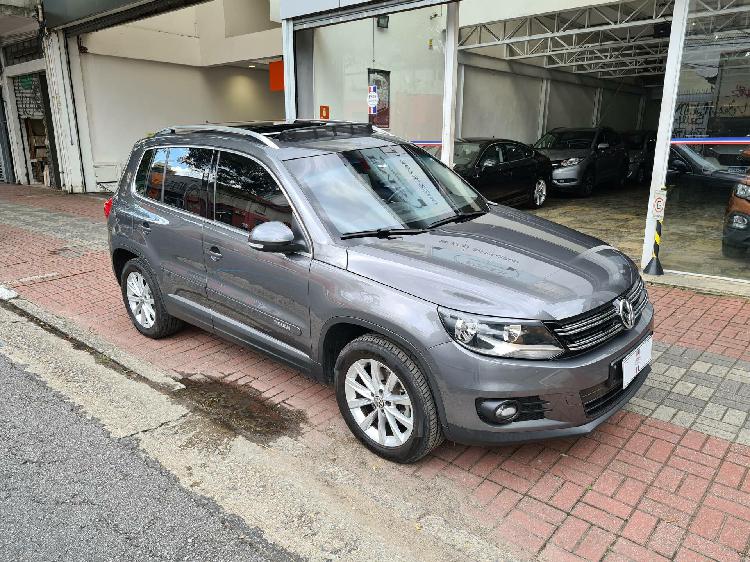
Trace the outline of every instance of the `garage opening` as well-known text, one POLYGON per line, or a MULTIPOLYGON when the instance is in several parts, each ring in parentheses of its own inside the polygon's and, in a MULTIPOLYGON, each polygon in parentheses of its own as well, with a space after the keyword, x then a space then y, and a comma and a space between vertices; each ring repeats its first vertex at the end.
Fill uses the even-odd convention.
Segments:
MULTIPOLYGON (((540 14, 531 12, 535 5, 464 0, 460 14, 458 99, 456 161, 466 177, 497 200, 532 207, 532 212, 604 239, 640 262, 648 202, 674 4, 659 0, 593 3, 540 14), (549 158, 549 170, 525 146, 549 158), (546 189, 546 200, 540 196, 539 189, 546 189)), ((697 0, 690 4, 666 189, 668 193, 660 257, 667 270, 750 279, 747 248, 750 238, 744 228, 748 200, 743 197, 750 160, 750 105, 750 42, 747 35, 749 6, 744 2, 723 3, 697 0)))
POLYGON ((281 25, 268 0, 214 0, 155 16, 68 38, 68 48, 71 58, 71 77, 80 134, 89 139, 90 151, 83 150, 84 165, 88 167, 87 189, 103 191, 114 189, 134 143, 145 136, 172 125, 280 120, 284 118, 283 83, 272 80, 272 73, 281 74, 281 25))

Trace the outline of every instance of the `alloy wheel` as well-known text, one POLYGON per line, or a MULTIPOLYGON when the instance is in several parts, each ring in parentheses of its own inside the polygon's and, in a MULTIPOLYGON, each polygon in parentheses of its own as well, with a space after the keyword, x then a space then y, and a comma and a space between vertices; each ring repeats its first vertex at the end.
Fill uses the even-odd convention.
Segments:
POLYGON ((345 395, 348 407, 355 422, 367 437, 381 446, 391 448, 398 447, 404 444, 412 434, 414 422, 414 412, 411 399, 402 381, 389 367, 374 359, 359 359, 350 366, 346 374, 345 383, 345 395))
POLYGON ((154 326, 156 317, 153 294, 144 276, 139 271, 133 271, 128 274, 126 282, 126 286, 128 305, 137 323, 145 329, 149 329, 154 326))
POLYGON ((533 197, 534 197, 534 202, 537 207, 541 207, 546 200, 547 194, 547 185, 544 179, 539 178, 535 185, 533 197))

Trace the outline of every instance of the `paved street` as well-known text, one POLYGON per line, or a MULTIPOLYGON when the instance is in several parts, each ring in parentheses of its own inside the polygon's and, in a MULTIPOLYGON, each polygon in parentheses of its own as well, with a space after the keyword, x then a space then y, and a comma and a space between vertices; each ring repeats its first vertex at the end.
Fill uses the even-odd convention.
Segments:
MULTIPOLYGON (((86 418, 76 406, 46 386, 37 376, 10 362, 3 354, 3 343, 0 339, 0 393, 3 397, 0 411, 0 559, 17 561, 30 560, 238 560, 248 561, 293 559, 289 554, 268 544, 257 529, 250 529, 238 518, 184 488, 158 464, 140 454, 132 439, 115 439, 97 422, 86 418)), ((56 368, 65 369, 76 366, 60 362, 56 368)))
MULTIPOLYGON (((741 299, 712 296, 661 286, 648 287, 656 309, 654 373, 626 409, 589 436, 578 439, 487 449, 446 444, 416 466, 390 466, 358 446, 340 419, 331 390, 262 355, 235 346, 194 328, 157 342, 140 337, 128 322, 108 260, 101 197, 69 196, 43 189, 0 186, 0 283, 18 293, 11 306, 27 310, 142 376, 142 382, 114 375, 172 400, 192 412, 196 408, 212 419, 223 415, 207 404, 228 403, 231 411, 269 412, 262 420, 226 419, 219 434, 203 420, 167 415, 168 424, 138 436, 138 450, 204 497, 243 520, 249 529, 260 528, 268 541, 310 558, 352 558, 388 545, 393 558, 507 558, 646 560, 741 560, 747 557, 750 535, 750 302, 741 299), (182 381, 186 389, 176 390, 163 381, 182 381)), ((107 411, 124 390, 108 390, 108 402, 95 401, 83 381, 73 390, 54 385, 94 418, 136 423, 125 410, 107 411)))

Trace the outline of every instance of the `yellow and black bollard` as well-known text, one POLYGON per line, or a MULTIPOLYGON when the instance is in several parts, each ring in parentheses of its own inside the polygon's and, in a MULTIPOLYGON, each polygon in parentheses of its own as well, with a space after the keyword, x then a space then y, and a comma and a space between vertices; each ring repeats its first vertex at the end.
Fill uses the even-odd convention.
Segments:
POLYGON ((658 258, 660 246, 663 220, 657 220, 656 224, 652 257, 643 272, 650 275, 663 275, 664 271, 658 258))

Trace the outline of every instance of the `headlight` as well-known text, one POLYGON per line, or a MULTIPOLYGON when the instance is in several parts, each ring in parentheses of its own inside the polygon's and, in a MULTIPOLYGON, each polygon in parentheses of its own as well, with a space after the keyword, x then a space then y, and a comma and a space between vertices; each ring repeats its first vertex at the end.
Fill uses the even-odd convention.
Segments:
POLYGON ((742 184, 737 184, 735 188, 735 196, 748 200, 750 200, 750 185, 742 184))
POLYGON ((744 230, 748 228, 749 221, 747 217, 739 214, 736 214, 729 217, 727 221, 727 227, 738 230, 744 230))
POLYGON ((499 357, 523 359, 551 359, 562 354, 564 350, 558 341, 540 321, 512 320, 481 316, 440 308, 438 310, 442 322, 451 337, 462 346, 480 354, 499 357))
POLYGON ((580 157, 574 157, 562 161, 561 164, 562 167, 568 167, 577 165, 584 160, 580 157))

